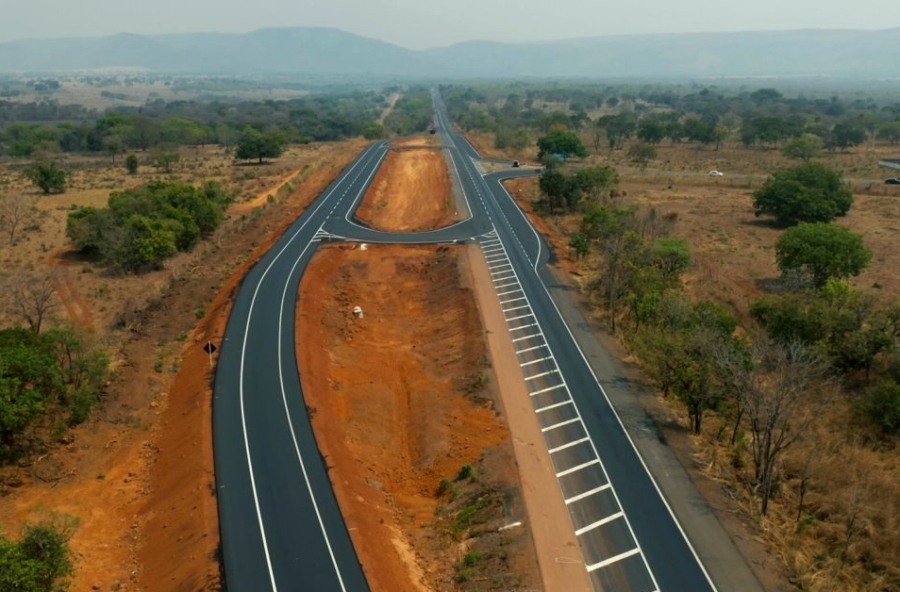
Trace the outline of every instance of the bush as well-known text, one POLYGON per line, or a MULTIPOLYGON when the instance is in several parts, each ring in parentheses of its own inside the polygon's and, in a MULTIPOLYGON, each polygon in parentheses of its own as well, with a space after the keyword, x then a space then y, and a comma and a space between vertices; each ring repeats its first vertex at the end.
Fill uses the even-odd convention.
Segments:
POLYGON ((853 196, 849 188, 844 182, 839 172, 818 163, 808 162, 792 168, 775 172, 754 195, 755 216, 772 215, 780 226, 788 226, 803 222, 831 222, 837 217, 846 215, 853 203, 853 196))
POLYGON ((74 573, 71 551, 68 546, 68 542, 74 532, 76 521, 68 516, 36 524, 25 524, 20 542, 14 542, 0 536, 0 590, 14 592, 61 592, 67 590, 71 583, 67 578, 74 573))
POLYGON ((218 184, 211 182, 198 189, 188 184, 155 182, 140 188, 111 194, 107 208, 84 207, 70 213, 67 222, 66 235, 75 248, 84 253, 97 256, 103 264, 121 271, 132 272, 156 268, 165 260, 179 251, 186 251, 193 247, 203 235, 212 232, 222 221, 225 208, 231 199, 218 184))
POLYGON ((866 392, 862 407, 864 412, 885 434, 896 435, 900 434, 900 384, 887 380, 869 388, 866 392))

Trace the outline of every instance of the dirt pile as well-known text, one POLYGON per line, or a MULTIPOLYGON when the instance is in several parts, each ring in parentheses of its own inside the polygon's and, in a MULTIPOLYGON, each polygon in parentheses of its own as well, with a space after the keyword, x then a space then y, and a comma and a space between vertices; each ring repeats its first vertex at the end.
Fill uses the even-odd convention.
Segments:
POLYGON ((509 434, 494 408, 495 391, 481 321, 472 294, 460 278, 459 261, 464 252, 455 248, 376 246, 365 250, 347 245, 320 249, 303 277, 298 305, 298 360, 304 392, 320 449, 325 456, 341 509, 373 591, 446 590, 471 579, 466 590, 492 589, 501 575, 538 582, 529 531, 520 528, 494 540, 478 540, 477 531, 495 531, 506 522, 521 519, 522 511, 509 434), (363 318, 356 318, 351 311, 357 304, 363 308, 363 318))

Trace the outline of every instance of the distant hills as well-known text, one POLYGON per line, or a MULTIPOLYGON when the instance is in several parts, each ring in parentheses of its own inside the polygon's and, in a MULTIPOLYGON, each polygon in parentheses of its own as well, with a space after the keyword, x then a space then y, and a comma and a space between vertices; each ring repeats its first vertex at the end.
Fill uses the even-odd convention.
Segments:
POLYGON ((876 31, 824 30, 624 36, 612 36, 523 44, 469 42, 419 52, 335 29, 321 28, 272 28, 245 34, 186 34, 145 36, 126 33, 104 38, 25 40, 0 44, 0 73, 52 73, 117 68, 139 68, 160 73, 243 75, 328 75, 418 78, 509 77, 668 78, 749 77, 842 77, 872 79, 900 79, 900 28, 876 31))

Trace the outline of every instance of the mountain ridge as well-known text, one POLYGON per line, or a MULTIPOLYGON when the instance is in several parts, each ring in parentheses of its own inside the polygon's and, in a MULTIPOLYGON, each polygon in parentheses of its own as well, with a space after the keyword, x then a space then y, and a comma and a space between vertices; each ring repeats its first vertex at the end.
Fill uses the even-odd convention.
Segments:
POLYGON ((248 74, 357 75, 417 78, 506 77, 631 77, 635 78, 760 77, 812 76, 881 79, 900 79, 900 28, 875 30, 831 29, 690 33, 643 35, 612 35, 522 43, 470 41, 424 50, 412 50, 384 41, 325 27, 272 27, 245 33, 181 33, 153 35, 126 33, 94 38, 29 39, 0 43, 0 73, 57 73, 115 68, 139 68, 153 72, 176 74, 248 74))

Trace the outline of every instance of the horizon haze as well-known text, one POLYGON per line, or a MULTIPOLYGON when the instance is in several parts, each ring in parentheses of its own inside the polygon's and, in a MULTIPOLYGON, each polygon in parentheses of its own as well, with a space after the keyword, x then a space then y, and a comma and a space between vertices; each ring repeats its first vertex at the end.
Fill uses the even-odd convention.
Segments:
POLYGON ((151 4, 124 4, 117 0, 92 0, 80 4, 55 0, 34 0, 6 6, 0 28, 0 43, 28 39, 101 37, 124 33, 151 35, 205 32, 242 34, 269 27, 331 27, 414 50, 443 47, 469 41, 488 41, 504 43, 528 43, 604 36, 773 31, 804 29, 881 30, 900 26, 900 17, 893 0, 859 0, 853 4, 827 5, 811 0, 759 0, 755 3, 696 0, 674 3, 663 0, 649 0, 612 7, 588 0, 558 0, 551 6, 536 0, 520 0, 512 4, 477 0, 460 0, 447 7, 410 0, 395 0, 391 3, 356 0, 334 0, 328 4, 287 0, 256 0, 251 9, 236 0, 159 0, 151 4))

